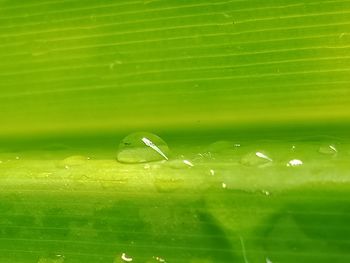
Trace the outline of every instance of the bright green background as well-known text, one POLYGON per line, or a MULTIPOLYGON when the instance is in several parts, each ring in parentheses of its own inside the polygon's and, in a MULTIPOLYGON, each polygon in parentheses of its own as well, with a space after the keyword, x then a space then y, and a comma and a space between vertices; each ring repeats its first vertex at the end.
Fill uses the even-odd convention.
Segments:
POLYGON ((349 25, 350 1, 277 1, 243 0, 221 1, 206 0, 200 1, 175 0, 171 1, 70 1, 0 1, 0 84, 1 134, 38 134, 42 133, 99 132, 145 129, 204 128, 209 127, 296 123, 337 122, 349 121, 350 114, 349 73, 349 54, 350 42, 349 25))

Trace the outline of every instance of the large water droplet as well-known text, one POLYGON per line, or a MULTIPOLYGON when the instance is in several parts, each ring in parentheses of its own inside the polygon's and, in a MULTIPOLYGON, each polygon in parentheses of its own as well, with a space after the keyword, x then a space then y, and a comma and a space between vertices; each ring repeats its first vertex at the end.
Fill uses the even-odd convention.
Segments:
POLYGON ((333 145, 329 145, 325 144, 327 145, 321 145, 319 149, 319 152, 323 154, 329 155, 333 155, 337 154, 338 151, 337 150, 335 146, 333 145))
POLYGON ((241 162, 244 165, 251 166, 255 166, 262 167, 270 165, 273 160, 266 154, 260 151, 255 152, 249 153, 242 157, 241 162))
POLYGON ((169 148, 165 141, 156 135, 150 133, 144 132, 136 132, 138 133, 133 133, 124 138, 120 144, 118 153, 117 160, 124 163, 141 163, 155 161, 164 160, 168 160, 169 148))

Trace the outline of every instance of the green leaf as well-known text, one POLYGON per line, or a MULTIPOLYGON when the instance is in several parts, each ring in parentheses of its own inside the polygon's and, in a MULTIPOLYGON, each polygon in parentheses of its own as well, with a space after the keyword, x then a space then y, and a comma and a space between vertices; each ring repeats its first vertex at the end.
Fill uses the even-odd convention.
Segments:
MULTIPOLYGON (((77 0, 13 1, 0 0, 0 262, 8 263, 145 262, 213 263, 252 262, 280 263, 299 262, 348 262, 350 258, 350 234, 348 225, 350 212, 350 146, 348 137, 350 115, 349 58, 350 44, 349 21, 350 1, 322 0, 299 1, 289 0, 136 0, 124 1, 102 0, 81 1, 77 0), (131 131, 150 131, 159 134, 170 147, 169 160, 140 164, 124 164, 116 161, 118 143, 131 131)), ((132 156, 139 156, 131 149, 132 156)))

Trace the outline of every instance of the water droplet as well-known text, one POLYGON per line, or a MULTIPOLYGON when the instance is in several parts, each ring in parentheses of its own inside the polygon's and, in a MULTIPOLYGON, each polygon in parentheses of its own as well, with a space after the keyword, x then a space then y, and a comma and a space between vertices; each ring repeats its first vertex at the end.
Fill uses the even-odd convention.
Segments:
POLYGON ((255 152, 249 153, 242 157, 241 162, 243 165, 252 166, 264 167, 270 165, 273 160, 267 155, 264 153, 260 151, 255 152))
POLYGON ((297 159, 293 159, 291 160, 287 163, 288 168, 289 167, 294 167, 303 165, 303 162, 301 160, 297 159))
POLYGON ((215 175, 215 171, 213 169, 209 169, 211 170, 209 171, 211 175, 215 176, 213 175, 215 175))
POLYGON ((339 35, 339 39, 343 38, 346 34, 347 33, 342 33, 339 35))
POLYGON ((58 254, 55 255, 46 257, 41 257, 38 261, 38 263, 63 263, 65 259, 66 258, 62 255, 58 254))
POLYGON ((272 263, 272 261, 268 258, 266 258, 266 263, 272 263))
POLYGON ((156 257, 153 257, 156 261, 164 263, 166 263, 165 259, 158 256, 154 256, 156 257))
POLYGON ((21 158, 18 156, 16 156, 15 159, 18 160, 21 158))
POLYGON ((114 70, 114 69, 117 65, 121 65, 124 63, 120 60, 115 60, 109 64, 109 66, 110 70, 114 70))
POLYGON ((124 262, 132 262, 133 260, 133 258, 127 255, 125 254, 127 253, 122 253, 121 258, 124 262))
POLYGON ((118 150, 117 160, 124 163, 142 163, 147 162, 164 160, 168 160, 169 150, 168 145, 159 137, 153 134, 145 132, 138 132, 129 135, 123 139, 119 146, 119 152, 118 150))
POLYGON ((173 160, 166 162, 166 166, 167 166, 174 169, 180 169, 189 168, 193 167, 193 165, 190 161, 186 160, 178 159, 174 159, 176 160, 173 160))
POLYGON ((193 163, 188 160, 183 160, 183 163, 191 167, 195 166, 193 164, 193 163))
POLYGON ((262 190, 262 193, 267 196, 271 195, 270 194, 270 192, 266 190, 262 190))
POLYGON ((321 145, 319 149, 319 153, 325 154, 328 155, 333 155, 337 154, 338 151, 337 150, 335 146, 333 145, 321 145))
POLYGON ((226 182, 225 184, 223 181, 222 186, 222 188, 225 189, 227 188, 226 182))

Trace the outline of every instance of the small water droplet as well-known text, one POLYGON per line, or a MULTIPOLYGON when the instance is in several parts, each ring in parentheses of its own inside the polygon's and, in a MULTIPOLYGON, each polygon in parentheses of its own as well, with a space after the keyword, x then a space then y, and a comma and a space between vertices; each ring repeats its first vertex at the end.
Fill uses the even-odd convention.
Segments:
POLYGON ((109 66, 110 70, 114 70, 114 68, 118 65, 120 65, 124 63, 120 60, 115 60, 109 64, 109 66))
POLYGON ((213 169, 209 169, 211 170, 209 171, 212 176, 214 176, 215 175, 215 171, 213 169))
POLYGON ((337 154, 338 151, 334 145, 321 145, 319 149, 319 153, 327 155, 333 155, 337 154))
POLYGON ((346 34, 347 33, 342 33, 339 35, 339 39, 343 38, 346 34))
POLYGON ((60 254, 55 254, 57 255, 54 255, 46 257, 41 257, 38 261, 38 263, 63 263, 65 259, 65 257, 64 256, 60 254))
POLYGON ((226 182, 225 184, 223 181, 222 186, 222 188, 225 189, 227 188, 226 182))
POLYGON ((18 156, 16 156, 15 159, 18 160, 21 158, 18 156))
POLYGON ((122 253, 121 258, 124 262, 132 262, 133 260, 133 258, 129 256, 125 253, 122 253))
POLYGON ((166 162, 166 166, 174 169, 179 169, 190 168, 194 165, 192 163, 187 160, 178 159, 174 159, 176 160, 173 160, 166 162), (189 164, 191 163, 192 165, 189 164))
POLYGON ((188 160, 183 160, 183 163, 191 167, 194 167, 193 163, 188 160))
POLYGON ((293 159, 291 160, 287 163, 288 168, 289 167, 295 167, 303 165, 303 162, 301 160, 297 159, 293 159))
POLYGON ((262 193, 267 196, 271 195, 270 194, 270 192, 266 190, 262 190, 262 193))
POLYGON ((124 163, 142 163, 147 162, 164 160, 168 160, 169 150, 168 145, 161 138, 156 135, 150 133, 144 132, 138 132, 129 135, 123 139, 119 146, 119 150, 117 156, 117 161, 124 163))
POLYGON ((77 155, 73 155, 75 156, 71 156, 64 159, 57 164, 57 166, 62 168, 69 169, 70 167, 79 166, 87 163, 88 161, 88 157, 77 155))
POLYGON ((269 165, 271 164, 273 160, 266 154, 260 151, 255 152, 249 153, 242 157, 241 162, 243 165, 252 166, 264 167, 269 165))
POLYGON ((156 261, 164 263, 166 263, 165 259, 158 256, 154 256, 156 257, 153 257, 156 261))

